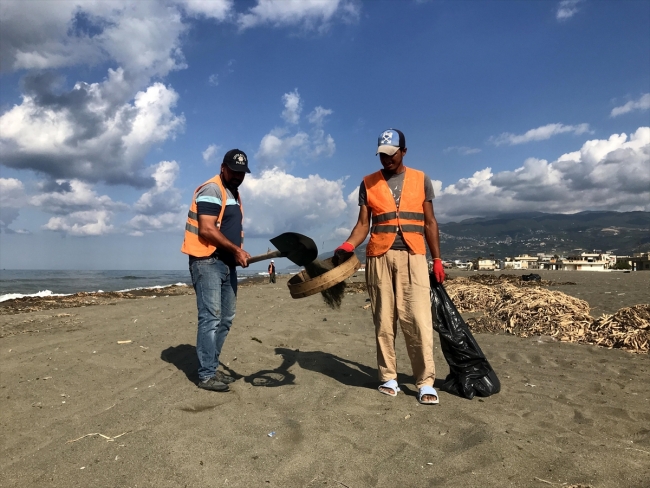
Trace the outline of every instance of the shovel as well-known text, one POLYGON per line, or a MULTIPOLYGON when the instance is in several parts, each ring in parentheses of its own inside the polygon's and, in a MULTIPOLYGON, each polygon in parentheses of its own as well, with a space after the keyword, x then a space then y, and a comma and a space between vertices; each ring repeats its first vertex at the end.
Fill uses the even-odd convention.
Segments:
POLYGON ((285 257, 294 263, 299 266, 304 266, 310 263, 316 259, 318 255, 318 250, 316 245, 312 239, 304 235, 291 232, 287 232, 273 238, 269 241, 278 249, 265 254, 254 256, 248 259, 248 264, 278 257, 285 257))

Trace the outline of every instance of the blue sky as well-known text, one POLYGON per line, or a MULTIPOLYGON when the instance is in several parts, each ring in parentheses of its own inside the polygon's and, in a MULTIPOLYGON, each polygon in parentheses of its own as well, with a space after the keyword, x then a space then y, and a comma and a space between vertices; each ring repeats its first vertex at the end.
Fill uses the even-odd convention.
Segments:
POLYGON ((2 1, 0 12, 0 268, 93 269, 185 269, 186 257, 180 253, 185 217, 194 188, 217 173, 224 153, 235 146, 247 152, 253 171, 242 185, 247 250, 253 255, 267 251, 269 238, 289 230, 311 235, 322 252, 333 249, 346 238, 358 214, 357 191, 362 177, 380 167, 375 152, 377 135, 390 126, 404 131, 407 142, 406 164, 424 171, 434 180, 436 216, 442 222, 528 210, 569 213, 587 210, 650 210, 650 3, 646 1, 522 1, 190 0, 132 1, 2 1))

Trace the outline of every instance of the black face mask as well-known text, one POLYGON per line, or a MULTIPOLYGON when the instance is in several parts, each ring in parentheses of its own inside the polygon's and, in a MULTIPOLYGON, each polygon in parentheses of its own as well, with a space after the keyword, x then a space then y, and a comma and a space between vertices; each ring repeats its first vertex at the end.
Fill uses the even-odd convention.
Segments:
POLYGON ((232 181, 227 181, 223 172, 220 173, 221 180, 225 187, 229 189, 230 191, 234 193, 238 191, 238 186, 235 186, 232 181))

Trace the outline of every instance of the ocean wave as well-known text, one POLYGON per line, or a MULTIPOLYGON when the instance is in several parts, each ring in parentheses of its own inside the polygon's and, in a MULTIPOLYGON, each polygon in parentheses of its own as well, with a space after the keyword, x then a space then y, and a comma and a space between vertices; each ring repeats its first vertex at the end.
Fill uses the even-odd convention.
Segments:
POLYGON ((166 285, 159 285, 143 287, 138 287, 120 290, 116 290, 119 292, 127 292, 145 290, 149 290, 162 289, 174 286, 181 286, 185 287, 190 286, 185 283, 179 282, 178 283, 166 285))
MULTIPOLYGON (((45 297, 52 297, 69 296, 74 294, 56 294, 49 290, 45 290, 32 294, 9 293, 4 295, 0 295, 0 302, 16 299, 30 297, 36 297, 40 298, 45 297)), ((160 285, 145 287, 138 287, 120 290, 117 290, 117 292, 125 293, 134 291, 162 289, 174 286, 180 286, 185 287, 190 286, 185 283, 179 282, 178 283, 166 285, 160 285)), ((102 290, 96 290, 98 291, 82 292, 78 293, 106 293, 102 290)))
POLYGON ((4 301, 22 298, 29 297, 52 297, 67 296, 71 294, 56 294, 49 290, 44 290, 33 294, 27 294, 11 293, 3 295, 0 295, 0 302, 4 302, 4 301))

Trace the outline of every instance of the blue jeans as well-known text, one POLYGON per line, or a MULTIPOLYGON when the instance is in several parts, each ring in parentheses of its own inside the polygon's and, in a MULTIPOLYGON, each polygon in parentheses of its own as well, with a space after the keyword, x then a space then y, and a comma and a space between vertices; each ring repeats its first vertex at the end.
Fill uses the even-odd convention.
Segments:
POLYGON ((236 309, 237 279, 236 269, 228 266, 215 257, 205 259, 193 260, 190 264, 190 271, 196 295, 198 312, 197 353, 199 364, 198 374, 201 381, 214 376, 218 367, 221 350, 233 322, 236 309))

